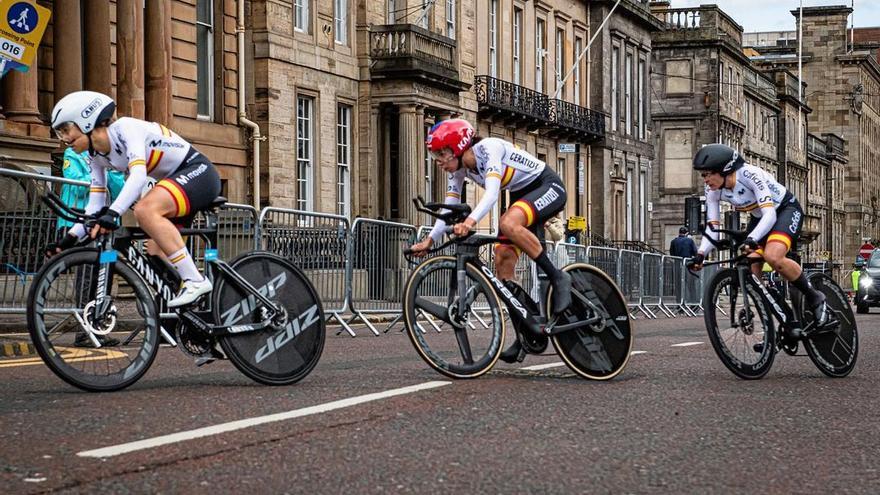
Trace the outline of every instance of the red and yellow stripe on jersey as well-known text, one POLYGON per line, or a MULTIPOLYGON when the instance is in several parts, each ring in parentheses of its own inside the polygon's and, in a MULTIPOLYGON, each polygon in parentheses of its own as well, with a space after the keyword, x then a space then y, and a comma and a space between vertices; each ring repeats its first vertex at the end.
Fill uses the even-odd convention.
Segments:
POLYGON ((186 194, 180 186, 175 181, 167 179, 163 179, 156 184, 156 188, 161 188, 167 191, 172 197, 177 207, 176 217, 182 217, 187 215, 190 211, 190 203, 186 194))
POLYGON ((501 180, 501 188, 506 187, 513 177, 515 172, 514 167, 506 166, 503 176, 501 180))
MULTIPOLYGON (((164 154, 164 152, 155 149, 150 151, 150 155, 146 161, 147 169, 148 174, 158 165, 162 158, 164 154)), ((159 124, 162 132, 163 136, 167 137, 171 137, 171 132, 163 125, 159 124)))
POLYGON ((532 204, 527 201, 523 200, 519 200, 514 203, 510 208, 517 208, 521 210, 524 214, 526 218, 526 223, 525 227, 531 226, 534 222, 536 217, 536 213, 534 208, 532 204))
POLYGON ((767 243, 774 242, 780 242, 784 244, 788 250, 791 248, 791 237, 787 233, 776 231, 772 231, 768 237, 767 243))

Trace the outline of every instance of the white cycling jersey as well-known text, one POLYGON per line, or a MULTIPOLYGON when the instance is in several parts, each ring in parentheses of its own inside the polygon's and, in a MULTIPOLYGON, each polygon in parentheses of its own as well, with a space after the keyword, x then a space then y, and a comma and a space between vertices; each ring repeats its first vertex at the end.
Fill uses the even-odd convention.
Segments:
MULTIPOLYGON (((734 189, 721 188, 717 190, 711 190, 707 185, 705 189, 707 216, 707 224, 712 225, 720 225, 720 204, 722 200, 731 204, 737 211, 746 212, 755 217, 761 219, 753 231, 748 236, 758 241, 768 234, 776 221, 776 209, 782 204, 787 192, 786 188, 777 182, 772 175, 760 168, 746 163, 735 172, 736 182, 734 189)), ((712 250, 713 246, 709 240, 704 237, 698 250, 706 255, 712 250)), ((717 234, 710 229, 708 235, 717 240, 717 234)))
MULTIPOLYGON (((472 147, 477 164, 473 171, 462 166, 455 172, 448 175, 447 190, 445 204, 460 204, 465 177, 486 189, 481 201, 475 207, 469 217, 477 222, 487 214, 497 201, 501 190, 516 191, 525 187, 538 178, 544 170, 546 164, 529 153, 516 147, 511 143, 499 138, 484 138, 472 147)), ((438 219, 429 236, 436 242, 441 240, 446 223, 438 219)))
MULTIPOLYGON (((122 117, 107 126, 111 149, 107 155, 96 154, 90 161, 91 179, 89 201, 86 207, 86 213, 91 214, 96 212, 105 205, 107 192, 106 183, 106 169, 112 169, 128 173, 124 185, 115 201, 110 205, 110 209, 120 214, 124 213, 140 196, 149 178, 160 180, 169 176, 182 165, 190 152, 191 144, 161 124, 141 120, 129 117, 122 117)), ((71 228, 71 234, 81 237, 85 234, 84 227, 80 224, 71 228)))

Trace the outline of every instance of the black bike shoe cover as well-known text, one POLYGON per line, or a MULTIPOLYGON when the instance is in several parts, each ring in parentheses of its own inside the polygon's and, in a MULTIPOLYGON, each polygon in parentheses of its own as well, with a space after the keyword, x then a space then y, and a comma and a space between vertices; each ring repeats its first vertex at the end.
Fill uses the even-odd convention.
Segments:
POLYGON ((571 298, 572 278, 567 272, 559 272, 561 273, 559 277, 551 281, 553 288, 553 314, 561 314, 571 303, 571 298))

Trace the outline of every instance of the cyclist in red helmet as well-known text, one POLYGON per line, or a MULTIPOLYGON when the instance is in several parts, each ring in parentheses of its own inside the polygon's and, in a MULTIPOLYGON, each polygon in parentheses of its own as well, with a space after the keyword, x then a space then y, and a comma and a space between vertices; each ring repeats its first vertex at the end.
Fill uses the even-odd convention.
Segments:
MULTIPOLYGON (((558 314, 565 310, 571 302, 571 277, 553 265, 546 253, 544 244, 539 238, 544 223, 564 208, 567 194, 559 176, 543 162, 524 150, 518 149, 511 143, 499 138, 483 138, 476 136, 473 126, 463 119, 449 119, 438 123, 430 130, 426 142, 429 153, 439 167, 448 174, 448 184, 445 202, 450 205, 460 203, 465 177, 484 188, 485 194, 465 221, 452 227, 456 236, 466 236, 497 202, 501 190, 509 190, 511 205, 501 217, 499 224, 502 237, 508 238, 513 244, 498 244, 495 249, 496 275, 503 280, 513 280, 519 252, 525 252, 547 274, 554 289, 553 312, 558 314)), ((438 219, 428 238, 412 246, 413 252, 423 253, 441 239, 446 225, 438 219)), ((513 347, 505 352, 502 357, 515 355, 513 347)))

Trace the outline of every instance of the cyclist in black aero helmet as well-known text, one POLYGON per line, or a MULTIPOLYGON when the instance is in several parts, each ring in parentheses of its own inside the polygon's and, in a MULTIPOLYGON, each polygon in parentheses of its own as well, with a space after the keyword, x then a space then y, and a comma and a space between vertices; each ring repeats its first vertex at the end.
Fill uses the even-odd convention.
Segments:
MULTIPOLYGON (((805 276, 800 264, 785 256, 799 237, 804 221, 803 211, 797 199, 767 172, 746 162, 735 149, 720 143, 706 145, 698 151, 693 161, 693 168, 699 171, 704 181, 707 213, 707 225, 720 225, 720 201, 724 200, 734 206, 737 211, 750 213, 751 217, 748 227, 749 234, 743 245, 744 252, 754 257, 762 256, 772 268, 789 281, 805 295, 808 305, 813 309, 816 321, 815 328, 827 328, 837 323, 825 304, 825 296, 811 285, 805 276)), ((705 258, 714 247, 708 239, 704 237, 690 265, 692 269, 699 270, 705 258)), ((760 275, 761 265, 755 264, 751 267, 756 274, 760 275)), ((717 233, 709 229, 707 234, 717 241, 717 233)))

